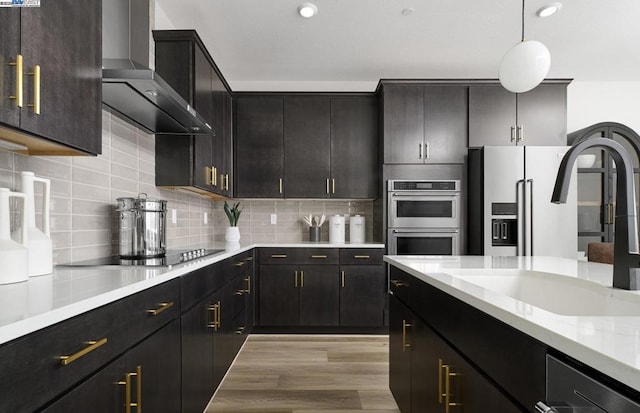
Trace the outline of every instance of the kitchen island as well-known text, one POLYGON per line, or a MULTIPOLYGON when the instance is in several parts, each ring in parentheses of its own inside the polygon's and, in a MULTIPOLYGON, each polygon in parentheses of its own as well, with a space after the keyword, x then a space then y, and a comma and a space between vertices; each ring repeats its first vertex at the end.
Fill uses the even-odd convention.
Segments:
MULTIPOLYGON (((553 257, 506 257, 472 256, 451 257, 387 256, 384 260, 390 264, 391 316, 393 320, 394 307, 413 311, 420 321, 399 319, 397 328, 402 337, 401 347, 416 347, 407 336, 411 330, 405 324, 414 326, 422 320, 485 376, 521 409, 531 409, 536 398, 544 400, 546 354, 563 355, 588 369, 612 379, 636 397, 640 386, 640 291, 612 290, 612 266, 553 257), (498 360, 508 360, 503 367, 498 360)), ((393 343, 394 327, 391 320, 390 333, 393 343)), ((392 390, 395 367, 391 366, 392 390)))

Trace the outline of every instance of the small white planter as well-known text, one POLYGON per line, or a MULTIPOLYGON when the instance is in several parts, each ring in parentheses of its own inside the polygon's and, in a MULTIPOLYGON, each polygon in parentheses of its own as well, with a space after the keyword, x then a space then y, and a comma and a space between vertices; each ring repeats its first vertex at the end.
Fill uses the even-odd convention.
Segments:
POLYGON ((225 241, 228 242, 235 243, 239 242, 240 238, 240 236, 239 227, 235 226, 237 227, 228 227, 226 230, 225 237, 225 241))

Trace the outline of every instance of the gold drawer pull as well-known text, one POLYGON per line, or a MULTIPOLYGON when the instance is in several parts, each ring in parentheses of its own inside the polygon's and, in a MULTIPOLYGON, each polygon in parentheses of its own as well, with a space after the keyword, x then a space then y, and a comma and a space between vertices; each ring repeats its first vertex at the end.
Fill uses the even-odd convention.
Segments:
POLYGON ((210 305, 207 307, 207 311, 213 312, 213 317, 212 315, 213 320, 208 323, 207 326, 209 328, 213 328, 215 332, 216 330, 217 332, 220 327, 221 323, 220 322, 220 302, 219 300, 216 304, 210 305))
POLYGON ((368 255, 354 255, 353 258, 356 259, 370 259, 370 256, 368 255))
POLYGON ((239 335, 243 334, 245 329, 245 327, 240 327, 235 330, 234 334, 239 335))
POLYGON ((345 286, 345 271, 341 271, 341 287, 344 288, 345 286))
POLYGON ((9 99, 16 100, 17 107, 22 108, 23 106, 23 57, 20 53, 16 57, 16 61, 9 63, 9 66, 16 66, 16 77, 15 75, 16 83, 16 91, 15 95, 9 96, 9 99))
POLYGON ((59 357, 63 366, 69 365, 70 364, 78 359, 95 350, 108 342, 106 337, 100 340, 96 341, 89 341, 84 343, 89 345, 82 350, 76 353, 69 356, 64 355, 59 357))
POLYGON ((451 368, 448 364, 444 366, 445 372, 445 413, 450 413, 450 408, 453 407, 462 406, 462 403, 451 402, 451 377, 462 376, 458 373, 450 372, 451 368))
POLYGON ((409 285, 399 280, 392 279, 391 281, 390 279, 391 284, 396 287, 405 287, 409 285))
POLYGON ((164 311, 170 308, 174 305, 173 301, 169 302, 165 302, 159 303, 159 307, 156 309, 152 309, 146 310, 146 312, 153 316, 157 316, 158 315, 164 311))
POLYGON ((285 254, 273 254, 272 253, 271 258, 287 258, 287 255, 285 254))
POLYGON ((250 257, 245 258, 244 262, 245 261, 253 261, 253 257, 252 256, 250 257))
POLYGON ((39 115, 41 106, 40 103, 40 84, 41 86, 40 77, 40 66, 35 64, 33 71, 26 74, 29 76, 32 76, 34 79, 33 83, 34 87, 33 95, 34 103, 26 105, 29 107, 33 108, 34 114, 39 115))
POLYGON ((245 295, 244 294, 244 290, 240 289, 242 290, 237 290, 234 294, 234 295, 239 296, 245 295))
POLYGON ((125 385, 125 413, 131 413, 131 407, 136 407, 136 413, 142 413, 142 366, 136 366, 136 372, 132 373, 125 373, 125 381, 119 381, 114 384, 121 385, 125 385), (137 397, 136 402, 132 402, 131 391, 131 382, 134 375, 137 379, 137 384, 136 389, 137 397))
POLYGON ((245 280, 247 283, 247 288, 243 291, 246 293, 250 295, 251 293, 251 276, 244 278, 244 282, 245 280))
POLYGON ((244 262, 237 262, 233 264, 235 267, 241 267, 246 263, 244 262))
POLYGON ((411 323, 407 323, 406 320, 403 320, 402 333, 402 344, 403 346, 402 351, 405 352, 407 348, 411 348, 411 344, 407 343, 406 340, 407 333, 406 331, 407 327, 411 327, 412 325, 411 323))
POLYGON ((312 255, 311 258, 316 259, 326 259, 327 257, 327 255, 312 255))

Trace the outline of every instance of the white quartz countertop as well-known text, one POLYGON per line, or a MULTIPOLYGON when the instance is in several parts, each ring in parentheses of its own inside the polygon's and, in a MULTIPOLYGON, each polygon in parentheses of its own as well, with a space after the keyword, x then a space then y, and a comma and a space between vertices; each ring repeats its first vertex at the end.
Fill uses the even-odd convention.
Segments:
POLYGON ((54 324, 170 280, 197 269, 207 266, 251 249, 260 247, 301 248, 315 247, 322 248, 384 248, 384 244, 373 243, 355 244, 304 243, 260 243, 243 245, 231 251, 225 251, 206 257, 168 268, 164 267, 120 267, 116 266, 88 267, 55 267, 53 274, 30 278, 27 282, 0 285, 0 345, 40 329, 54 324))
MULTIPOLYGON (((560 315, 534 306, 456 277, 460 269, 499 270, 509 269, 538 271, 586 280, 608 287, 612 296, 622 292, 612 288, 612 265, 603 264, 551 257, 501 257, 479 256, 430 257, 426 256, 385 256, 386 262, 494 317, 540 341, 586 364, 635 389, 640 391, 640 316, 590 316, 560 315)), ((640 291, 626 292, 621 294, 636 294, 640 299, 640 291)))

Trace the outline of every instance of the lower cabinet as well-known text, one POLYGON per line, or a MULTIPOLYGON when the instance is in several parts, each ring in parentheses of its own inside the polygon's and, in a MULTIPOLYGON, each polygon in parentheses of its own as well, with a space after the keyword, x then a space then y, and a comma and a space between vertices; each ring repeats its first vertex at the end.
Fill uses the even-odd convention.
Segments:
POLYGON ((506 396, 500 390, 441 337, 398 299, 392 296, 390 302, 390 388, 402 413, 413 412, 445 413, 449 412, 482 413, 489 411, 508 413, 522 412, 519 406, 514 403, 506 396))
POLYGON ((43 411, 48 413, 89 412, 101 413, 136 412, 142 411, 174 413, 180 411, 180 373, 181 369, 180 350, 180 320, 176 319, 131 349, 43 411))
POLYGON ((386 297, 386 275, 382 260, 382 249, 332 248, 261 248, 259 254, 259 325, 263 327, 383 327, 386 297))

